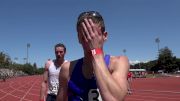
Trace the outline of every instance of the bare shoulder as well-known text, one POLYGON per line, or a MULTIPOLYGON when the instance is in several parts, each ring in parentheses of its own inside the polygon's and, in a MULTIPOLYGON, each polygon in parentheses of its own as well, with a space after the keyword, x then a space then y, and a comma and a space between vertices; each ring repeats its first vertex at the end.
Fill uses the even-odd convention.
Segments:
POLYGON ((130 65, 129 67, 129 62, 128 57, 124 56, 111 56, 110 65, 110 69, 111 71, 116 72, 116 71, 120 73, 118 74, 126 75, 128 72, 130 65))
POLYGON ((46 65, 50 65, 53 61, 50 59, 48 59, 45 63, 46 65))
POLYGON ((114 64, 129 64, 129 61, 127 56, 111 56, 111 63, 114 64))
POLYGON ((68 61, 64 63, 63 64, 61 68, 62 75, 63 74, 67 76, 70 77, 71 74, 75 65, 77 62, 77 60, 72 60, 74 61, 68 61))
POLYGON ((49 70, 48 69, 53 61, 49 59, 45 62, 45 70, 49 70))
POLYGON ((67 61, 63 63, 61 67, 61 71, 68 71, 70 67, 70 63, 72 62, 69 61, 67 61))

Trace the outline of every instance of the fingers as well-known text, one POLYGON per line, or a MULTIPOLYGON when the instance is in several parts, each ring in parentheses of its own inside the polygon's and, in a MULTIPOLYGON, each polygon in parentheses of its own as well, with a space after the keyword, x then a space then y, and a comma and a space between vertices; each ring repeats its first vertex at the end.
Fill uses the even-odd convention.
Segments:
POLYGON ((94 24, 91 19, 85 19, 85 23, 87 27, 87 29, 89 32, 89 36, 93 37, 94 35, 95 34, 93 29, 94 25, 94 24))
POLYGON ((83 33, 85 37, 85 39, 89 39, 87 40, 91 39, 91 37, 89 33, 90 33, 89 30, 89 26, 88 28, 86 23, 88 22, 82 22, 83 32, 83 33))
POLYGON ((90 40, 91 40, 91 34, 93 33, 92 30, 91 25, 90 25, 88 20, 86 19, 85 18, 83 23, 82 21, 82 26, 84 30, 84 33, 87 39, 90 40))
POLYGON ((88 19, 90 26, 92 26, 91 30, 92 28, 92 32, 97 33, 97 28, 94 24, 92 20, 93 19, 88 19))
POLYGON ((88 43, 90 46, 91 48, 93 45, 97 45, 97 42, 98 44, 101 38, 100 36, 102 35, 100 30, 97 24, 96 24, 91 20, 93 19, 84 19, 84 20, 81 24, 81 31, 82 37, 86 43, 88 43))
MULTIPOLYGON (((83 33, 81 34, 80 35, 85 42, 88 42, 87 37, 85 33, 84 29, 81 28, 80 31, 80 33, 83 33)), ((82 25, 83 27, 83 24, 82 25)))
POLYGON ((97 25, 95 25, 93 21, 91 20, 93 19, 84 19, 84 23, 83 21, 82 24, 84 31, 86 37, 88 37, 86 38, 90 40, 95 37, 96 37, 97 34, 99 34, 98 31, 99 33, 97 25))

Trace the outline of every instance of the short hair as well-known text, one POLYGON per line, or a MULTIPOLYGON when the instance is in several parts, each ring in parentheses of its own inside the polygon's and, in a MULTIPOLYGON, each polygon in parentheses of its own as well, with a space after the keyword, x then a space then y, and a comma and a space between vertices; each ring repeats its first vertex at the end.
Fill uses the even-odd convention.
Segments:
POLYGON ((105 26, 104 21, 100 13, 96 11, 88 11, 86 12, 82 12, 79 16, 77 22, 77 29, 78 31, 78 26, 79 26, 81 22, 83 22, 84 19, 87 18, 89 19, 90 17, 92 19, 94 23, 98 24, 101 28, 101 31, 104 32, 105 30, 105 26))
POLYGON ((59 43, 55 45, 54 49, 56 50, 57 47, 63 47, 65 52, 66 52, 66 46, 64 44, 60 43, 59 43))

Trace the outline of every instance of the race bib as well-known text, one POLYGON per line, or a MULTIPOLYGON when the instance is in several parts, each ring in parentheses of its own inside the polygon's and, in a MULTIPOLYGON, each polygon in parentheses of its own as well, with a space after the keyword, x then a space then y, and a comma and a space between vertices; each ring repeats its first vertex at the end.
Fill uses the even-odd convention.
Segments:
POLYGON ((57 82, 51 82, 51 84, 49 88, 49 89, 51 92, 52 93, 57 94, 59 87, 59 83, 57 82))
POLYGON ((90 89, 88 93, 88 101, 102 101, 101 94, 100 96, 99 89, 90 89))

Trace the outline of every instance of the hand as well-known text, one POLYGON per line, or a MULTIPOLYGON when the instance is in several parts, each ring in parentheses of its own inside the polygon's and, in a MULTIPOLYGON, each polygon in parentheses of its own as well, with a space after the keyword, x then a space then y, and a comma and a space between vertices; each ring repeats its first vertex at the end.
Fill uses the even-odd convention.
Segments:
POLYGON ((103 42, 103 34, 100 27, 91 20, 93 19, 84 19, 84 20, 81 24, 82 28, 81 32, 83 36, 84 42, 90 50, 97 48, 102 48, 103 42))

